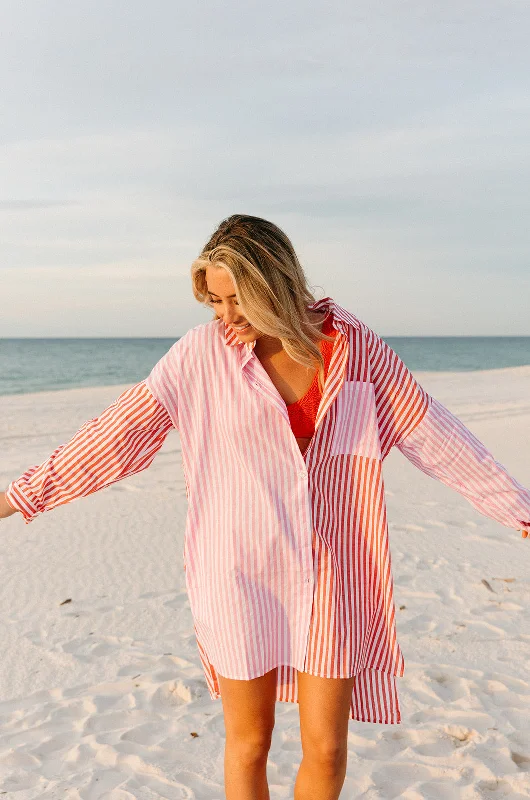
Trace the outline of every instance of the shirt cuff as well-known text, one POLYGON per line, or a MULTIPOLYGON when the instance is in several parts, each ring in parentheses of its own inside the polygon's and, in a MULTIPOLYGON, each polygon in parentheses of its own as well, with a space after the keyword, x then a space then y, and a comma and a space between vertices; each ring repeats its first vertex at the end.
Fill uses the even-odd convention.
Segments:
POLYGON ((12 481, 5 492, 5 497, 9 505, 22 514, 25 523, 28 524, 37 516, 41 513, 33 502, 26 493, 22 491, 19 481, 12 481))

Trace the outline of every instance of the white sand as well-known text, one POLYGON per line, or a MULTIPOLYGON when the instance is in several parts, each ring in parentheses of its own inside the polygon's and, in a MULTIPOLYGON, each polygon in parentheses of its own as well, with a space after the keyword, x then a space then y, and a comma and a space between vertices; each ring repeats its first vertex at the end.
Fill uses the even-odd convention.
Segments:
MULTIPOLYGON (((210 700, 197 652, 181 563, 186 502, 178 433, 172 431, 149 470, 41 516, 26 526, 19 514, 0 523, 0 789, 10 798, 142 799, 223 798, 224 724, 221 701, 210 700)), ((400 726, 350 722, 347 776, 341 798, 457 799, 530 797, 530 539, 479 514, 461 495, 419 472, 395 449, 385 462, 385 470, 398 635, 405 659, 405 675, 399 682, 403 720, 400 726)), ((530 366, 470 373, 415 373, 423 386, 462 420, 523 485, 530 486, 530 366)), ((69 439, 85 420, 98 415, 126 385, 0 397, 0 488, 69 439)), ((297 704, 279 703, 268 772, 272 798, 290 798, 301 753, 297 704)))

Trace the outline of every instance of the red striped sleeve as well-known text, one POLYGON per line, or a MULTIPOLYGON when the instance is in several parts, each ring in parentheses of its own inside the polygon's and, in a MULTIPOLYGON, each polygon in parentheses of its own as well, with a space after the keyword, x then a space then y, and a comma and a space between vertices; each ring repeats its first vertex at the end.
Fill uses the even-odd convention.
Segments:
POLYGON ((8 503, 22 513, 25 522, 29 523, 37 515, 78 498, 88 495, 124 478, 148 468, 173 425, 167 412, 142 381, 124 392, 97 417, 86 421, 68 443, 58 446, 42 464, 30 467, 23 475, 9 484, 5 494, 8 503))
POLYGON ((493 519, 508 527, 519 529, 530 528, 530 491, 515 480, 466 426, 435 398, 431 398, 431 405, 423 420, 407 438, 398 445, 398 449, 417 467, 426 474, 439 480, 465 497, 480 513, 493 519))
POLYGON ((372 330, 366 327, 366 333, 370 363, 371 380, 374 386, 382 460, 386 457, 393 446, 408 436, 421 421, 427 412, 431 398, 416 380, 399 356, 385 341, 372 330))

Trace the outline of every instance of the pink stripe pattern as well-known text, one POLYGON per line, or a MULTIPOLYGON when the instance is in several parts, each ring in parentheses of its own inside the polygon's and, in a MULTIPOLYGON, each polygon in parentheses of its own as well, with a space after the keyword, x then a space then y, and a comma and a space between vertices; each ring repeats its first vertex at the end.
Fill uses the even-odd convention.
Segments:
POLYGON ((330 311, 337 334, 311 441, 302 455, 290 426, 286 404, 253 351, 255 342, 245 343, 219 319, 192 328, 171 347, 143 381, 120 396, 100 417, 85 424, 69 443, 58 448, 41 467, 33 467, 8 487, 8 500, 22 511, 26 522, 46 510, 92 492, 149 466, 171 427, 179 431, 188 503, 183 555, 185 572, 199 654, 211 699, 221 698, 218 675, 247 681, 277 667, 277 701, 298 702, 298 671, 329 678, 355 677, 348 717, 379 724, 400 724, 401 714, 396 679, 404 675, 404 660, 396 635, 392 574, 382 468, 383 461, 394 445, 418 468, 464 495, 476 510, 509 527, 529 526, 530 493, 505 470, 463 424, 422 388, 400 358, 372 329, 327 296, 310 307, 330 311))
POLYGON ((397 444, 398 449, 417 467, 426 474, 440 481, 461 494, 482 514, 504 525, 518 529, 528 528, 530 515, 530 492, 509 474, 505 467, 497 461, 481 442, 465 427, 463 423, 435 398, 431 398, 430 406, 426 417, 404 441, 397 444), (521 519, 521 515, 526 512, 526 519, 521 519))

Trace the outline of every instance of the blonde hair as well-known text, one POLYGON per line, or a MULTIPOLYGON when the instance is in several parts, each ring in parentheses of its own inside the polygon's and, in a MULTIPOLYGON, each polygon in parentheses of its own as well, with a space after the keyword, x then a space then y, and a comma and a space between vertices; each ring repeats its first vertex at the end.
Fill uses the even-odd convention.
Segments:
POLYGON ((191 267, 192 288, 195 298, 204 305, 212 307, 206 284, 206 269, 208 265, 224 268, 233 281, 237 300, 244 316, 258 332, 281 339, 284 350, 294 360, 309 369, 318 364, 318 382, 322 392, 324 381, 324 360, 317 344, 319 340, 333 341, 333 337, 323 334, 318 327, 322 312, 311 312, 307 307, 315 300, 291 242, 285 233, 273 223, 259 217, 236 214, 223 220, 212 235, 191 267))

